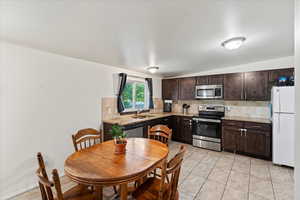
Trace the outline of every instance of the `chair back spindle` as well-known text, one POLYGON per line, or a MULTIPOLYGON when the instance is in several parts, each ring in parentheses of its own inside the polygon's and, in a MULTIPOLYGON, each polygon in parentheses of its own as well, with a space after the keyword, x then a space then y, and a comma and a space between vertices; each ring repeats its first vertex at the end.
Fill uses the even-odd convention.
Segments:
POLYGON ((169 192, 167 196, 167 200, 174 200, 177 194, 177 190, 180 172, 181 167, 186 148, 183 144, 182 146, 181 144, 179 152, 168 162, 166 172, 167 176, 170 176, 169 181, 170 179, 168 189, 169 192))
POLYGON ((78 131, 76 134, 72 135, 73 144, 76 152, 77 151, 78 151, 92 146, 96 144, 101 143, 101 132, 95 129, 89 128, 85 129, 83 129, 78 131))
POLYGON ((47 174, 45 167, 44 161, 42 156, 40 152, 37 155, 37 156, 39 167, 36 172, 36 174, 38 177, 39 186, 42 198, 42 200, 54 200, 53 191, 52 192, 52 187, 55 187, 57 196, 56 200, 64 200, 63 197, 58 173, 56 169, 53 170, 52 175, 54 182, 50 181, 47 174))
POLYGON ((163 125, 156 125, 152 127, 149 126, 148 129, 148 138, 160 141, 161 142, 168 145, 169 140, 171 139, 172 133, 172 129, 169 129, 167 126, 163 125))

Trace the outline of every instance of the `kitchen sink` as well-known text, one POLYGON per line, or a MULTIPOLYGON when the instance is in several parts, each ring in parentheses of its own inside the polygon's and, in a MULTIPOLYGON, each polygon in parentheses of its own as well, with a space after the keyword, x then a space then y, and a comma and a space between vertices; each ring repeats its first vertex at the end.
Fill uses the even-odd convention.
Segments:
POLYGON ((132 118, 137 119, 143 119, 148 118, 155 117, 155 115, 147 114, 140 114, 142 115, 137 115, 131 116, 132 118))

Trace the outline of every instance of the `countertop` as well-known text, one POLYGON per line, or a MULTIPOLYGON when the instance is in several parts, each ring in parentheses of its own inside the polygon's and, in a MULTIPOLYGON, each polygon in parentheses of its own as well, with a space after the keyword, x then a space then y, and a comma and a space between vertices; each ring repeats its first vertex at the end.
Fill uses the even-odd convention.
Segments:
MULTIPOLYGON (((162 118, 170 116, 182 116, 191 117, 197 114, 186 114, 173 112, 167 113, 162 112, 160 113, 143 113, 139 115, 145 115, 150 116, 145 118, 140 119, 136 118, 133 118, 134 114, 132 115, 121 115, 121 116, 109 119, 103 120, 104 123, 114 124, 123 125, 128 125, 143 122, 156 119, 162 118)), ((270 119, 264 118, 253 118, 249 117, 231 116, 226 116, 221 119, 227 120, 242 121, 252 122, 263 123, 272 123, 270 119)))
POLYGON ((167 113, 160 112, 162 113, 143 113, 139 115, 146 115, 151 117, 141 118, 143 119, 133 118, 134 114, 132 115, 124 115, 110 119, 103 120, 104 123, 114 124, 123 125, 127 125, 136 123, 143 122, 156 119, 162 118, 170 116, 182 116, 191 117, 195 115, 196 114, 186 114, 173 112, 167 113))
POLYGON ((222 118, 222 119, 226 120, 241 121, 252 122, 263 123, 267 123, 271 124, 273 122, 269 119, 265 118, 253 118, 249 117, 233 116, 226 116, 222 118))

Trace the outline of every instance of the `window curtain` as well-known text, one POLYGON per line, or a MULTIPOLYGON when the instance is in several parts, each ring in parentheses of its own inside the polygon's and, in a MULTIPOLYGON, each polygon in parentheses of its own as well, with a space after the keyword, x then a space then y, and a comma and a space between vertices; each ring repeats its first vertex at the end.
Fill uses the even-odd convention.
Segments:
POLYGON ((124 90, 126 83, 127 78, 127 74, 123 73, 120 73, 119 76, 119 91, 117 99, 117 108, 119 113, 120 113, 125 110, 125 109, 122 99, 122 94, 124 90))
POLYGON ((145 78, 146 81, 148 86, 149 92, 149 109, 153 109, 154 108, 153 97, 153 89, 152 78, 145 78))

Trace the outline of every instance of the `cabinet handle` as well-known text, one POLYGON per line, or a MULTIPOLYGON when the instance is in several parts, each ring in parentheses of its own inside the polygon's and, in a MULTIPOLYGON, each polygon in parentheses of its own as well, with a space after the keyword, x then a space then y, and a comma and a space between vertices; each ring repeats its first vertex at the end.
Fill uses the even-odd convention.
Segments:
POLYGON ((245 138, 247 135, 247 129, 244 129, 245 138))
POLYGON ((242 136, 243 130, 244 129, 239 129, 240 131, 240 136, 242 136))

